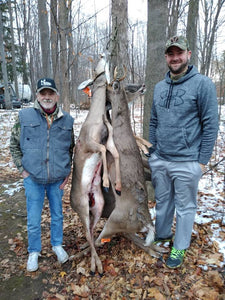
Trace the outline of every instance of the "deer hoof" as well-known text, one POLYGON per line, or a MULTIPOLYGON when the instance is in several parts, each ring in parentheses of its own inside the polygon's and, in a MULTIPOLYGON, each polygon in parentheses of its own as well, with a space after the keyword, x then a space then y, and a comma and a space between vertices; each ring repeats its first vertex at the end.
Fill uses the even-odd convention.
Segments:
POLYGON ((99 276, 102 278, 104 275, 104 273, 99 273, 99 276))
POLYGON ((121 191, 117 190, 116 189, 116 194, 120 196, 121 196, 121 191))
POLYGON ((104 187, 105 192, 108 193, 109 192, 109 188, 108 187, 104 187))
POLYGON ((95 272, 91 271, 90 270, 90 275, 93 276, 95 276, 95 272))

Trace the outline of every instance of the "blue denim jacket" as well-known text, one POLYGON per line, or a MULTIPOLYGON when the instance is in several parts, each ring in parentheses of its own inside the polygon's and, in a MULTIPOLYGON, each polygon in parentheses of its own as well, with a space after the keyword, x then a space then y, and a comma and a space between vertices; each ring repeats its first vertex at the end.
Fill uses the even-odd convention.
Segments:
POLYGON ((207 164, 211 156, 217 135, 218 127, 218 108, 215 85, 208 77, 204 76, 198 72, 197 68, 193 66, 189 66, 188 72, 177 81, 172 81, 170 77, 170 72, 167 73, 165 79, 160 82, 155 86, 153 103, 151 113, 149 138, 155 149, 155 153, 159 158, 171 161, 197 161, 203 164, 207 164))

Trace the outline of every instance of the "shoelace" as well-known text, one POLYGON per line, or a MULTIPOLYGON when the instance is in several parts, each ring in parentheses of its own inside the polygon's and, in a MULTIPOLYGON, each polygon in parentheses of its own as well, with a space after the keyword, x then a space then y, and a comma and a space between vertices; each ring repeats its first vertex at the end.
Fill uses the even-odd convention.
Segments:
POLYGON ((174 248, 172 248, 171 255, 170 254, 171 258, 176 258, 174 259, 179 258, 183 257, 185 250, 178 250, 174 248))

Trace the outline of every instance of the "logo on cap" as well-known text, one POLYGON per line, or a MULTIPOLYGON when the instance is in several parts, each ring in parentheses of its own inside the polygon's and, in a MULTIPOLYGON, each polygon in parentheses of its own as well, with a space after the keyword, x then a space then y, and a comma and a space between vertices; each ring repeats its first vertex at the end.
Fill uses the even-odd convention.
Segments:
POLYGON ((37 83, 37 87, 36 91, 39 92, 44 89, 47 88, 52 90, 56 92, 57 92, 57 90, 54 80, 50 78, 43 78, 39 79, 37 83))
POLYGON ((166 43, 165 52, 166 53, 171 46, 175 46, 183 50, 189 50, 189 44, 187 39, 183 36, 175 36, 171 37, 166 43))
POLYGON ((52 83, 47 81, 48 80, 44 79, 40 81, 40 84, 43 86, 52 86, 52 83))

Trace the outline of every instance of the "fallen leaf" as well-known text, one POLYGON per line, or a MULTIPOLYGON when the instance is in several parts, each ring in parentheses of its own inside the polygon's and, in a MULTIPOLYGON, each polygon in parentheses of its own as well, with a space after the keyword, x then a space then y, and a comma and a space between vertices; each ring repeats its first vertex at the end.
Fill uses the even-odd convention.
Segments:
POLYGON ((76 285, 73 283, 71 283, 71 288, 74 294, 79 296, 82 297, 88 297, 88 296, 90 292, 90 291, 87 285, 81 285, 83 286, 76 285))
POLYGON ((65 300, 65 297, 64 296, 57 293, 56 295, 55 295, 57 299, 64 300, 65 300))
POLYGON ((65 278, 63 277, 67 274, 66 273, 65 271, 61 271, 60 273, 60 277, 63 278, 65 278))
POLYGON ((219 293, 215 291, 215 290, 208 287, 204 287, 200 289, 195 292, 195 295, 201 299, 214 300, 220 299, 217 297, 219 297, 219 293))
POLYGON ((155 299, 160 300, 164 300, 167 298, 163 296, 158 289, 153 287, 154 288, 149 288, 148 291, 148 297, 153 297, 155 299))
POLYGON ((217 287, 220 288, 224 287, 224 282, 221 276, 218 271, 209 271, 208 273, 209 285, 213 287, 217 287))

